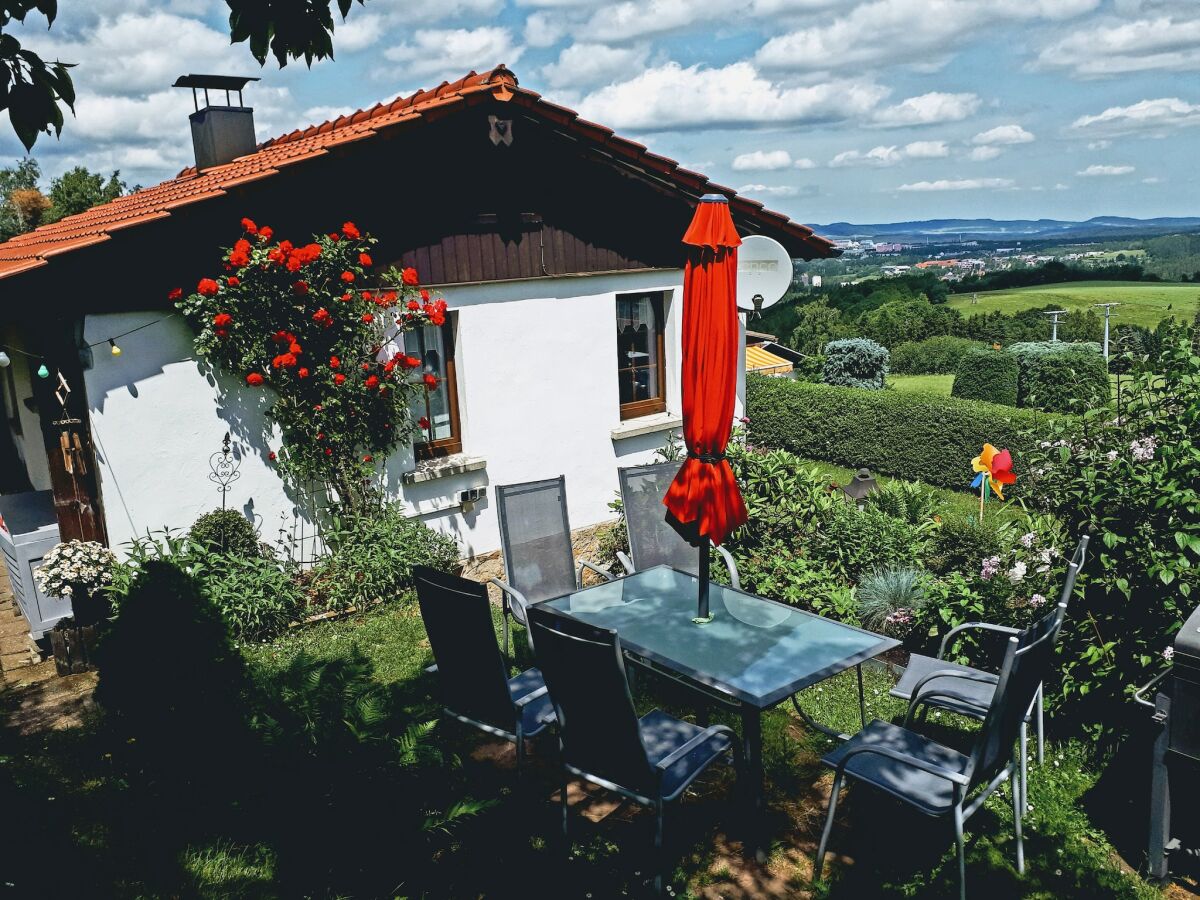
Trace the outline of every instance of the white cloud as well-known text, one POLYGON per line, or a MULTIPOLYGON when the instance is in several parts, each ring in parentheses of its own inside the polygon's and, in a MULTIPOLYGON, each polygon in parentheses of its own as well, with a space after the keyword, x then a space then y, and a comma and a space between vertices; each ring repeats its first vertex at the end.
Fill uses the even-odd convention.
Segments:
MULTIPOLYGON (((487 70, 500 63, 516 64, 524 49, 517 45, 509 29, 498 27, 481 27, 476 29, 424 29, 413 32, 410 41, 393 46, 383 52, 384 58, 405 66, 403 74, 406 78, 422 79, 460 77, 469 70, 487 70)), ((387 77, 395 77, 395 73, 387 72, 387 77)))
POLYGON ((877 0, 856 4, 843 15, 772 38, 756 53, 755 62, 765 68, 801 72, 857 71, 908 64, 927 70, 943 65, 957 49, 1006 22, 1067 19, 1096 8, 1101 0, 877 0))
POLYGON ((792 186, 771 186, 760 184, 747 184, 736 189, 739 194, 754 194, 770 196, 794 196, 798 194, 798 189, 792 186))
POLYGON ((763 151, 759 150, 740 154, 735 157, 731 164, 734 171, 772 171, 791 167, 793 163, 790 153, 785 150, 763 151))
POLYGON ((702 4, 691 0, 625 0, 612 5, 605 5, 595 11, 585 24, 578 29, 578 34, 587 36, 589 40, 617 42, 637 39, 679 30, 700 22, 708 22, 739 5, 727 0, 708 0, 702 4))
POLYGON ((543 67, 542 74, 550 86, 556 88, 584 87, 610 83, 620 77, 643 68, 649 51, 647 47, 630 47, 624 48, 610 47, 603 44, 577 43, 564 48, 560 53, 556 61, 543 67))
POLYGON ((524 35, 525 42, 532 47, 549 47, 559 42, 568 32, 567 23, 553 13, 539 12, 528 17, 525 22, 524 35))
POLYGON ((995 127, 986 131, 976 134, 972 139, 972 143, 979 145, 1011 145, 1031 142, 1035 140, 1035 136, 1018 124, 1010 124, 995 127))
POLYGON ((581 115, 612 127, 649 131, 762 124, 805 123, 840 121, 868 113, 886 93, 886 89, 871 82, 840 81, 793 87, 780 86, 762 77, 748 62, 737 62, 722 68, 684 67, 673 61, 649 68, 629 80, 602 88, 586 96, 580 103, 581 115))
POLYGON ((1054 184, 1054 190, 1059 191, 1064 191, 1069 189, 1068 185, 1062 182, 1054 184))
POLYGON ((967 155, 968 160, 979 162, 992 160, 1000 155, 1003 151, 1001 147, 990 145, 982 145, 973 148, 967 155))
POLYGON ((1149 135, 1161 135, 1177 128, 1200 125, 1200 104, 1191 104, 1177 97, 1143 100, 1131 105, 1122 107, 1111 107, 1098 114, 1081 116, 1073 122, 1071 128, 1107 135, 1142 133, 1149 135))
POLYGON ((904 146, 904 154, 909 158, 943 158, 948 156, 950 151, 946 141, 940 140, 929 140, 912 142, 904 146))
POLYGON ((1144 71, 1191 71, 1200 69, 1200 15, 1190 19, 1163 16, 1158 18, 1129 21, 1113 21, 1073 30, 1065 37, 1045 47, 1038 55, 1037 66, 1044 69, 1065 69, 1078 78, 1092 78, 1144 71))
POLYGON ((1076 175, 1088 177, 1107 176, 1117 176, 1129 174, 1135 172, 1135 167, 1131 165, 1105 165, 1095 164, 1077 172, 1076 175))
POLYGON ((1163 178, 1155 176, 1152 176, 1141 179, 1141 182, 1144 184, 1150 185, 1162 183, 1164 180, 1163 178))
POLYGON ((794 167, 798 169, 814 169, 817 165, 815 161, 809 158, 799 158, 794 161, 794 167))
POLYGON ((1093 151, 1104 150, 1111 146, 1112 141, 1105 139, 1103 140, 1092 141, 1087 144, 1087 149, 1093 151))
POLYGON ((930 192, 1010 188, 1015 184, 1011 179, 999 178, 978 178, 953 180, 945 179, 934 181, 922 181, 900 185, 896 190, 907 192, 930 192))
POLYGON ((960 121, 974 113, 980 105, 980 99, 974 93, 955 93, 932 92, 908 98, 897 104, 878 111, 874 117, 874 123, 884 127, 895 127, 932 124, 960 121))
POLYGON ((504 0, 410 0, 404 4, 369 6, 360 12, 356 9, 343 21, 335 18, 334 48, 339 58, 346 54, 355 53, 375 45, 388 37, 391 32, 401 28, 405 34, 417 26, 425 26, 457 20, 476 21, 493 17, 503 9, 504 0))

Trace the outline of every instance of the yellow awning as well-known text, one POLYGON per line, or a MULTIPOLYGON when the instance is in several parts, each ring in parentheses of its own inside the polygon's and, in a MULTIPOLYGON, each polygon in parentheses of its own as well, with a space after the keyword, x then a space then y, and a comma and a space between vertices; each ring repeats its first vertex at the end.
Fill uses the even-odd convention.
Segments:
POLYGON ((746 371, 769 375, 790 373, 793 368, 791 362, 768 351, 757 345, 746 346, 746 371))

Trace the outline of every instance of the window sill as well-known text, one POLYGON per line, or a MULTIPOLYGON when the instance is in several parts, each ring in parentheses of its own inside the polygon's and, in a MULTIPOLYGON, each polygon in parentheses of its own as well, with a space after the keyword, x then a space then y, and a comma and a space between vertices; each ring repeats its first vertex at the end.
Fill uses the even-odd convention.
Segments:
POLYGON ((682 426, 683 422, 682 416, 673 413, 665 412, 640 417, 623 421, 620 425, 611 430, 611 437, 614 441, 671 430, 682 426))
POLYGON ((485 469, 487 464, 485 459, 460 453, 440 458, 420 461, 413 470, 404 473, 402 479, 405 484, 416 484, 485 469))

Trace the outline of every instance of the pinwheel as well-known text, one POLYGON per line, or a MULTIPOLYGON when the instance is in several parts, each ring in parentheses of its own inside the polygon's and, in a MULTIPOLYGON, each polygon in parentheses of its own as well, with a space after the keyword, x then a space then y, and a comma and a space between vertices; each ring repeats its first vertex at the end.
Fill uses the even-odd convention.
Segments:
POLYGON ((1003 501, 1002 486, 1015 483, 1016 477, 1012 470, 1012 457, 1008 449, 998 450, 989 443, 985 443, 980 455, 972 459, 972 468, 977 474, 970 487, 980 489, 980 517, 982 521, 984 505, 989 488, 1003 501))

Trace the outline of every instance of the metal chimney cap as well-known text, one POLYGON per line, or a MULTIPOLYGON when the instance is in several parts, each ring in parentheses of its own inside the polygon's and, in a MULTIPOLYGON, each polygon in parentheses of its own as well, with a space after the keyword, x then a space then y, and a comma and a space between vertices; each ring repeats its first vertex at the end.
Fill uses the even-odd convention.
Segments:
POLYGON ((221 90, 241 91, 248 82, 262 80, 256 77, 192 74, 179 76, 172 86, 177 87, 200 89, 207 88, 221 90))

